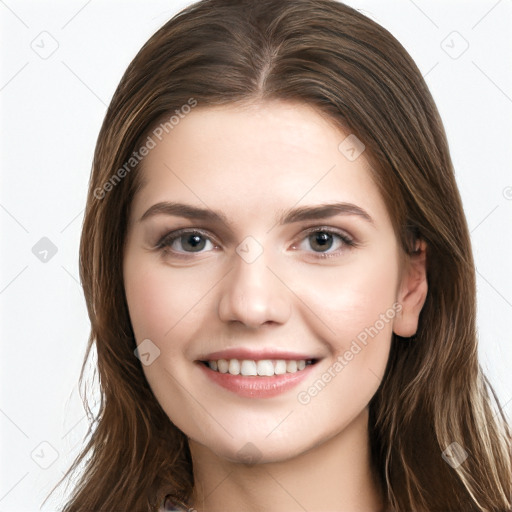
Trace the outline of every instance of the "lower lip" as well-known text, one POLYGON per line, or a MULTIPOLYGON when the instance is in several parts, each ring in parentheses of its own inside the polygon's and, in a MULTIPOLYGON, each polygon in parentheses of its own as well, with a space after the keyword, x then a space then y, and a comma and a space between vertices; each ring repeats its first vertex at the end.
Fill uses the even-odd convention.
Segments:
POLYGON ((291 389, 296 386, 306 378, 311 372, 316 363, 294 373, 289 373, 267 377, 232 375, 229 372, 224 374, 210 369, 209 367, 202 363, 198 363, 205 375, 215 383, 222 387, 243 397, 252 398, 269 398, 277 396, 291 389))

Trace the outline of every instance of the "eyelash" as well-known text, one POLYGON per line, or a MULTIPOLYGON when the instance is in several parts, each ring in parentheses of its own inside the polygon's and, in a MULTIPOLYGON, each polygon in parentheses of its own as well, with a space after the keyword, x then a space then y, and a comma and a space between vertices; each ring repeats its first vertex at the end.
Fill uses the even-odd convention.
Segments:
MULTIPOLYGON (((194 254, 202 254, 202 251, 196 252, 178 252, 171 249, 172 244, 184 235, 199 235, 216 245, 211 236, 206 232, 198 229, 185 228, 168 233, 161 238, 155 247, 156 250, 161 250, 166 255, 172 254, 174 257, 187 259, 194 258, 194 254)), ((300 243, 311 235, 317 233, 326 233, 338 237, 343 244, 341 248, 333 252, 317 252, 313 251, 314 257, 320 259, 324 259, 339 256, 341 252, 351 249, 357 246, 356 242, 344 232, 331 228, 319 226, 319 227, 308 228, 303 234, 300 243)), ((294 243, 293 246, 300 245, 294 243)))

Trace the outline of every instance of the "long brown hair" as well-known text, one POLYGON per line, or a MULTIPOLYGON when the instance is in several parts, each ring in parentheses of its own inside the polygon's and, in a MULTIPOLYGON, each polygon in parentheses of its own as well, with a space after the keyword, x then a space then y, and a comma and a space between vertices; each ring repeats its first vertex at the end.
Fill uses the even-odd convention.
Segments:
POLYGON ((152 393, 134 351, 136 345, 125 298, 122 271, 123 250, 130 204, 140 182, 139 164, 125 165, 158 122, 195 101, 199 107, 278 99, 309 104, 362 141, 372 161, 373 176, 383 196, 404 254, 410 252, 410 237, 426 240, 428 292, 414 339, 406 340, 394 335, 385 376, 370 404, 369 426, 374 470, 383 487, 388 509, 398 511, 505 511, 512 507, 511 431, 490 385, 479 366, 477 354, 475 270, 468 229, 440 116, 419 70, 405 50, 388 31, 350 7, 332 0, 202 0, 181 11, 152 36, 128 67, 109 106, 97 141, 80 246, 80 273, 92 327, 85 361, 96 351, 101 398, 98 411, 92 419, 86 446, 67 473, 80 472, 79 479, 63 511, 153 510, 167 492, 186 501, 193 488, 192 462, 185 435, 169 420, 152 393), (459 464, 448 464, 442 454, 461 446, 467 458, 459 464))

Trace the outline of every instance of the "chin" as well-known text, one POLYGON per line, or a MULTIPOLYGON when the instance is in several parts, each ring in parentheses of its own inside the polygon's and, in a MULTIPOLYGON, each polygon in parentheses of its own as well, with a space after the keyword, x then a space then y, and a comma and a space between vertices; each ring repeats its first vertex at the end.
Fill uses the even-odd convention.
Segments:
POLYGON ((283 462, 292 459, 301 454, 306 452, 313 447, 310 439, 306 442, 301 442, 288 437, 285 443, 282 439, 271 440, 259 433, 251 437, 230 439, 229 441, 216 439, 212 439, 198 443, 208 450, 214 453, 218 457, 236 463, 240 463, 248 465, 283 462))

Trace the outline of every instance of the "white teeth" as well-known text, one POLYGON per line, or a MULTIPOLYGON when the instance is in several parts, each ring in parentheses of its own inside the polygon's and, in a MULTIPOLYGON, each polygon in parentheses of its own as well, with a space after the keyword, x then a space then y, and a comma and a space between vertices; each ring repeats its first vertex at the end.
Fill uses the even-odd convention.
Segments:
POLYGON ((212 360, 207 362, 210 369, 221 373, 229 373, 232 375, 255 376, 268 376, 281 375, 287 373, 293 373, 304 370, 308 365, 307 360, 254 360, 220 359, 216 361, 212 360))
POLYGON ((229 367, 229 363, 228 361, 224 359, 221 359, 217 361, 218 371, 221 373, 228 373, 229 367))
POLYGON ((261 360, 257 362, 257 372, 259 376, 270 376, 274 375, 274 366, 271 360, 261 360))
POLYGON ((248 360, 243 360, 241 366, 241 368, 240 373, 245 376, 255 376, 258 374, 257 371, 257 366, 255 362, 256 361, 248 360))
POLYGON ((240 373, 240 363, 239 361, 235 359, 231 359, 229 362, 229 373, 232 375, 239 375, 240 373))
POLYGON ((295 373, 297 370, 297 362, 293 360, 287 362, 287 372, 290 373, 295 373))
POLYGON ((275 373, 276 375, 285 374, 286 372, 287 365, 285 360, 277 360, 275 366, 275 373))

